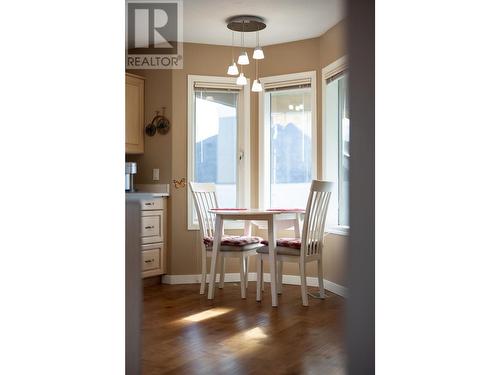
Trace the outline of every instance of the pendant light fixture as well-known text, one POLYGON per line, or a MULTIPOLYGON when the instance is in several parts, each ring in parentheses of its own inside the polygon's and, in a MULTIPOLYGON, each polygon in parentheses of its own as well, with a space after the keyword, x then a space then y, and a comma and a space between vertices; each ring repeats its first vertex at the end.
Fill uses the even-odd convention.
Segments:
POLYGON ((239 55, 238 62, 239 65, 249 65, 249 60, 248 55, 246 51, 244 51, 239 55))
POLYGON ((261 92, 262 90, 262 86, 259 79, 255 79, 252 85, 252 92, 261 92))
POLYGON ((232 75, 234 76, 238 75, 239 72, 236 64, 234 60, 234 30, 232 33, 232 43, 231 48, 232 60, 232 64, 228 67, 227 72, 228 75, 232 75))
POLYGON ((247 54, 245 50, 244 52, 244 22, 243 24, 243 31, 241 34, 241 39, 242 53, 239 57, 238 62, 239 65, 241 65, 241 72, 236 82, 237 85, 243 86, 247 84, 247 80, 245 76, 244 75, 243 69, 243 65, 248 65, 249 63, 248 55, 247 54))
POLYGON ((246 85, 247 84, 247 80, 246 77, 245 77, 243 72, 242 71, 236 81, 236 84, 242 86, 246 85))
POLYGON ((261 47, 260 46, 259 35, 259 31, 257 31, 257 45, 253 52, 253 59, 257 60, 264 59, 264 53, 261 47))
POLYGON ((235 62, 234 62, 228 67, 227 74, 230 75, 234 76, 238 75, 239 72, 237 66, 235 62))
POLYGON ((258 70, 258 60, 256 60, 256 78, 253 82, 251 90, 253 91, 251 92, 261 92, 262 90, 262 86, 258 77, 259 77, 258 70))
POLYGON ((245 27, 245 23, 244 21, 242 25, 243 29, 241 35, 241 45, 242 51, 238 59, 238 64, 241 65, 247 65, 249 64, 249 60, 247 52, 244 49, 244 39, 245 27))
MULTIPOLYGON (((247 79, 244 74, 243 69, 243 65, 249 65, 250 61, 247 52, 245 51, 244 36, 244 32, 257 32, 257 45, 252 56, 256 61, 265 57, 260 44, 258 31, 264 29, 266 26, 262 17, 250 16, 242 15, 244 16, 236 16, 232 17, 227 20, 227 26, 230 30, 240 32, 241 34, 241 52, 236 63, 242 67, 235 84, 243 86, 247 84, 247 79)), ((252 85, 252 91, 257 92, 262 91, 262 86, 258 77, 258 66, 256 66, 256 78, 252 85)), ((233 61, 227 70, 227 74, 232 75, 238 75, 238 68, 234 62, 234 57, 233 61)), ((232 47, 234 49, 234 34, 233 32, 232 47)))

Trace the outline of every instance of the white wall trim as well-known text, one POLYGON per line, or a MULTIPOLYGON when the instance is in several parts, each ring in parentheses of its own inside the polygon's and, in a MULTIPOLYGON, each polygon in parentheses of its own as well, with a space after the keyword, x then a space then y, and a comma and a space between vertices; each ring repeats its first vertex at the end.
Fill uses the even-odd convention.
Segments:
POLYGON ((324 80, 342 72, 347 69, 348 65, 348 59, 347 55, 344 55, 333 62, 322 68, 322 79, 324 80))
MULTIPOLYGON (((199 284, 201 281, 201 274, 195 274, 193 275, 162 275, 162 284, 199 284)), ((346 287, 324 279, 324 286, 326 290, 345 298, 347 297, 348 291, 346 287)), ((300 276, 296 275, 283 275, 283 283, 290 285, 300 285, 300 276)), ((225 273, 225 282, 240 282, 240 273, 225 273)), ((306 281, 308 286, 318 287, 318 277, 307 277, 306 281)), ((249 281, 256 281, 256 272, 249 272, 249 281)), ((270 283, 270 273, 264 273, 264 282, 270 283)), ((216 274, 216 282, 218 282, 220 274, 216 274)), ((207 283, 209 274, 207 276, 207 283)))

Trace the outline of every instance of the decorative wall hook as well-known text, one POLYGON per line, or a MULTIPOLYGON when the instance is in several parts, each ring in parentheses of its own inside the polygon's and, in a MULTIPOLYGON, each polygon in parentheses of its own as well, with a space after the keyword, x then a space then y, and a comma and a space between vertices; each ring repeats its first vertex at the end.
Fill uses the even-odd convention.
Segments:
POLYGON ((169 121, 165 116, 165 107, 162 107, 162 114, 157 121, 156 128, 157 126, 157 131, 161 134, 165 134, 169 131, 170 127, 170 125, 169 121))
POLYGON ((154 136, 156 133, 156 127, 155 120, 157 119, 159 112, 157 111, 155 111, 155 115, 151 123, 147 124, 145 128, 145 133, 149 136, 154 136))
POLYGON ((152 122, 145 126, 145 131, 148 136, 154 136, 158 130, 159 135, 160 134, 166 134, 170 128, 170 124, 168 119, 164 116, 165 111, 165 107, 162 107, 162 115, 159 114, 159 111, 155 111, 155 117, 154 115, 152 122))
POLYGON ((174 186, 177 189, 181 188, 185 188, 186 186, 186 180, 187 179, 183 178, 180 180, 173 180, 174 186))

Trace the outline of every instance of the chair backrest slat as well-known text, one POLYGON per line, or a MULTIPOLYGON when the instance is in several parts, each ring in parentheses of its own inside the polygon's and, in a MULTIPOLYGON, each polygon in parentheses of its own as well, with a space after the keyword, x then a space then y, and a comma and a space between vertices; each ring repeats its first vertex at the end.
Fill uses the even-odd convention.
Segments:
MULTIPOLYGON (((214 191, 212 192, 208 192, 206 193, 207 197, 207 205, 210 206, 206 209, 216 208, 218 207, 216 199, 215 186, 214 184, 214 191)), ((214 214, 210 214, 211 220, 210 219, 211 229, 211 236, 214 237, 215 235, 215 216, 214 214)))
POLYGON ((197 214, 200 230, 201 240, 204 237, 213 237, 215 233, 215 215, 209 212, 210 209, 218 207, 215 184, 211 183, 200 183, 190 182, 190 186, 197 214))
POLYGON ((333 188, 333 182, 313 180, 311 184, 311 188, 307 204, 302 234, 302 238, 301 257, 313 256, 318 254, 322 251, 323 245, 324 230, 329 202, 333 188))

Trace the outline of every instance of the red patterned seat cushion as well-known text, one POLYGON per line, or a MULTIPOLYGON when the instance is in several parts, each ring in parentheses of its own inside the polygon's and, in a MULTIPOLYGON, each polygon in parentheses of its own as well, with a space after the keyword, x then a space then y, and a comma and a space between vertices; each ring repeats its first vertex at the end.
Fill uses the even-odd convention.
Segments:
MULTIPOLYGON (((221 246, 243 246, 253 244, 257 244, 261 242, 262 238, 255 236, 222 236, 221 246)), ((204 237, 203 241, 206 247, 212 247, 214 241, 213 237, 204 237)))
MULTIPOLYGON (((276 240, 276 246, 292 248, 293 249, 300 249, 301 247, 301 239, 299 238, 281 238, 276 240)), ((262 240, 261 243, 267 246, 270 243, 266 240, 262 240)))

